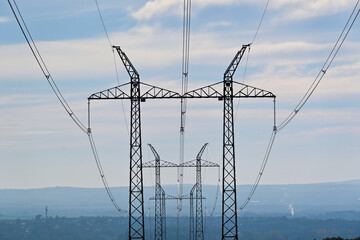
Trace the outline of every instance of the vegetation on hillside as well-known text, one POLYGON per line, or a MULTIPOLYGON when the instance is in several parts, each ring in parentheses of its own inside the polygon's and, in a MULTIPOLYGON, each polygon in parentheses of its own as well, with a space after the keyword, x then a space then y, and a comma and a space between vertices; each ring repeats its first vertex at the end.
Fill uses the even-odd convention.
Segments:
MULTIPOLYGON (((45 220, 40 214, 33 219, 29 220, 0 220, 0 240, 91 240, 120 240, 128 238, 128 217, 83 217, 77 218, 51 217, 45 220)), ((243 217, 238 220, 239 226, 239 240, 312 240, 316 239, 333 240, 360 240, 360 221, 350 221, 338 219, 328 220, 318 220, 302 218, 268 217, 255 217, 249 218, 243 217)), ((204 219, 205 227, 204 231, 206 240, 217 240, 221 239, 221 217, 209 217, 204 219)), ((175 217, 167 217, 167 239, 177 239, 177 221, 175 217)), ((179 239, 189 239, 189 221, 188 217, 180 217, 179 222, 179 239)), ((154 218, 145 218, 146 230, 146 239, 153 239, 154 231, 153 226, 154 222, 154 218)))

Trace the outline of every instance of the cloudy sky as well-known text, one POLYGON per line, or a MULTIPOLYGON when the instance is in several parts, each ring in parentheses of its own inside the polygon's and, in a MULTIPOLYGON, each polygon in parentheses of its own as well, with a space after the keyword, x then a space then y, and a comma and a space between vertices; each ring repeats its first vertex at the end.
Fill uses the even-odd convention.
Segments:
MULTIPOLYGON (((0 130, 0 188, 32 188, 58 186, 102 187, 87 137, 70 119, 52 92, 30 51, 6 1, 0 1, 0 130)), ((360 134, 360 24, 359 19, 353 27, 341 50, 313 96, 292 122, 278 135, 262 180, 262 184, 283 184, 343 181, 359 178, 360 134)), ((235 76, 235 80, 273 92, 277 97, 277 122, 281 122, 293 110, 317 75, 336 41, 355 4, 356 0, 271 0, 261 28, 249 54, 246 53, 235 76), (248 61, 245 79, 244 73, 247 57, 248 61)), ((51 73, 69 104, 81 120, 87 124, 87 99, 92 93, 118 85, 112 52, 103 29, 94 0, 63 1, 17 0, 18 4, 41 53, 51 73)), ((182 21, 182 0, 126 1, 100 0, 99 4, 112 44, 121 46, 138 70, 142 81, 181 92, 182 21)), ((267 1, 263 0, 193 0, 191 26, 189 89, 221 81, 225 70, 238 49, 251 42, 267 1)), ((92 102, 92 128, 104 169, 111 186, 128 186, 129 150, 129 138, 126 125, 129 121, 129 101, 92 102)), ((260 167, 273 126, 272 100, 267 99, 236 100, 236 167, 238 184, 253 184, 260 167)), ((144 162, 154 159, 146 144, 151 142, 164 160, 179 162, 179 148, 180 100, 150 100, 142 104, 143 146, 144 162)), ((220 163, 222 154, 222 103, 214 100, 189 100, 186 127, 186 160, 192 160, 205 142, 210 144, 204 156, 207 160, 220 163)), ((176 183, 176 169, 163 169, 163 185, 176 183)), ((204 168, 204 181, 208 184, 217 184, 217 170, 204 168)), ((129 79, 118 58, 119 83, 127 83, 129 79)), ((144 169, 145 185, 153 185, 153 171, 144 169)), ((193 183, 194 169, 186 169, 184 182, 193 183)))

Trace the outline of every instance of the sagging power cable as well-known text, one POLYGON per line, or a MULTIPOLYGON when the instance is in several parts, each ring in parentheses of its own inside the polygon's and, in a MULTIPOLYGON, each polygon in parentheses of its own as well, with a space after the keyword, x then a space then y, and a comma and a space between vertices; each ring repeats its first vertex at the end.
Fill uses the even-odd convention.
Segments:
POLYGON ((358 9, 356 14, 354 15, 359 4, 360 0, 358 0, 353 10, 342 31, 334 46, 324 64, 322 68, 309 88, 301 100, 290 115, 278 126, 276 128, 276 122, 274 123, 274 127, 261 167, 254 184, 247 198, 244 202, 240 207, 239 210, 243 210, 250 201, 256 190, 263 175, 269 157, 272 150, 275 139, 277 133, 284 129, 292 120, 295 116, 302 108, 309 99, 323 78, 335 58, 341 47, 357 18, 360 12, 360 9, 358 9), (352 23, 349 25, 350 21, 352 23))
POLYGON ((249 194, 245 201, 241 205, 239 209, 240 211, 244 209, 250 201, 252 198, 257 188, 262 177, 267 163, 271 152, 273 147, 273 143, 274 143, 277 132, 275 128, 272 133, 264 156, 263 161, 256 179, 255 182, 252 187, 249 194))
MULTIPOLYGON (((108 185, 106 178, 101 165, 100 159, 98 155, 92 135, 90 125, 90 115, 89 117, 89 125, 88 129, 90 135, 89 136, 90 143, 92 148, 97 165, 102 181, 108 195, 108 196, 116 209, 121 213, 126 212, 125 210, 120 209, 117 203, 114 198, 111 190, 109 186, 108 185)), ((111 50, 113 57, 114 66, 116 75, 117 83, 120 85, 119 75, 117 65, 116 58, 113 46, 107 29, 97 0, 95 0, 95 2, 101 23, 104 31, 111 50)), ((125 112, 123 101, 120 101, 121 103, 124 120, 128 136, 130 135, 129 128, 125 112)), ((90 111, 90 107, 89 105, 89 113, 90 111)), ((90 105, 90 102, 88 104, 90 105)))
POLYGON ((91 132, 90 128, 86 128, 85 126, 79 119, 72 110, 66 100, 63 96, 55 81, 51 75, 49 70, 46 65, 44 60, 41 55, 35 43, 17 4, 15 0, 13 0, 16 12, 10 0, 8 0, 9 5, 17 22, 26 41, 34 57, 46 79, 61 104, 65 110, 78 127, 88 136, 90 143, 96 162, 98 169, 107 193, 111 201, 117 210, 122 213, 126 211, 119 208, 118 204, 117 204, 109 187, 102 168, 100 161, 93 138, 91 132))
POLYGON ((311 96, 322 80, 324 76, 334 60, 342 46, 350 31, 358 16, 360 12, 360 9, 358 9, 356 15, 355 13, 360 1, 358 0, 353 10, 342 31, 340 35, 330 53, 321 69, 303 97, 293 110, 278 127, 277 131, 279 132, 287 126, 307 102, 311 96))
MULTIPOLYGON (((220 168, 220 164, 217 165, 219 165, 218 170, 218 171, 217 188, 215 196, 215 198, 213 206, 209 215, 211 218, 214 214, 216 209, 217 203, 221 190, 221 179, 220 168)), ((211 151, 210 145, 207 149, 210 154, 212 159, 214 158, 214 156, 212 152, 211 151)), ((218 162, 221 160, 216 161, 218 162)))
POLYGON ((64 109, 80 129, 85 133, 87 133, 87 129, 85 126, 74 113, 61 93, 45 63, 34 41, 30 32, 15 0, 13 0, 14 5, 16 9, 16 12, 10 0, 8 0, 9 5, 18 24, 27 43, 30 48, 33 55, 47 81, 64 109))
POLYGON ((221 183, 220 174, 220 168, 218 168, 218 175, 217 188, 215 197, 214 204, 211 210, 211 212, 209 216, 211 216, 212 217, 215 211, 217 204, 218 198, 220 194, 219 194, 221 190, 220 183, 221 183))
POLYGON ((96 147, 91 131, 89 129, 88 136, 89 140, 92 150, 101 178, 106 191, 112 203, 117 210, 121 213, 126 213, 127 211, 120 208, 115 199, 109 186, 103 170, 98 153, 96 147))

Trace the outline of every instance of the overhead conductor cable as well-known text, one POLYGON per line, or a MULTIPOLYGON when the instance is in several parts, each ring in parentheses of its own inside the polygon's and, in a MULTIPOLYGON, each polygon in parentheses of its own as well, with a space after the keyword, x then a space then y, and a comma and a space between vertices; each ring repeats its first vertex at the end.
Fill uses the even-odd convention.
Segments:
MULTIPOLYGON (((187 92, 188 86, 188 80, 189 58, 190 34, 191 10, 191 0, 184 0, 183 19, 183 29, 182 64, 182 95, 187 92)), ((180 134, 180 164, 184 163, 184 134, 185 130, 186 114, 187 100, 181 97, 181 111, 180 134)), ((178 181, 178 197, 182 196, 183 186, 183 168, 179 166, 178 181)), ((178 205, 178 212, 182 211, 181 210, 181 198, 179 198, 178 205)))
POLYGON ((342 31, 333 48, 330 53, 321 69, 309 88, 303 97, 293 110, 278 127, 278 131, 280 131, 287 126, 307 102, 311 96, 322 80, 327 71, 341 48, 350 31, 358 16, 360 12, 360 8, 356 11, 358 7, 360 0, 358 0, 353 10, 342 31))
MULTIPOLYGON (((342 31, 334 46, 324 64, 320 71, 311 85, 303 97, 292 112, 288 116, 278 127, 275 122, 273 132, 270 139, 259 173, 251 190, 247 198, 238 210, 242 211, 251 199, 255 191, 258 186, 262 176, 272 149, 276 134, 285 128, 302 108, 312 95, 324 76, 331 65, 337 54, 341 48, 344 42, 357 18, 360 12, 360 8, 356 10, 359 6, 360 0, 358 0, 353 10, 342 31)), ((275 120, 275 114, 274 117, 275 120)))
POLYGON ((8 0, 8 3, 18 24, 27 43, 34 57, 46 79, 61 104, 65 110, 78 127, 88 136, 90 143, 96 162, 98 169, 107 193, 111 201, 117 210, 122 213, 127 211, 121 209, 116 202, 111 191, 109 187, 102 168, 95 145, 90 128, 90 119, 89 122, 89 127, 87 128, 79 119, 68 104, 66 100, 63 96, 51 74, 46 65, 34 41, 23 17, 17 4, 15 0, 13 0, 16 12, 10 0, 8 0), (17 12, 20 16, 18 18, 17 12))
POLYGON ((40 68, 56 96, 68 114, 78 126, 84 133, 87 133, 87 129, 83 123, 82 125, 82 123, 74 113, 63 96, 58 88, 47 67, 34 41, 27 26, 17 5, 15 0, 13 0, 14 4, 19 15, 19 17, 18 17, 10 1, 11 0, 7 0, 10 6, 14 16, 30 48, 32 53, 36 60, 40 68), (21 23, 19 19, 19 18, 20 17, 21 21, 21 23))

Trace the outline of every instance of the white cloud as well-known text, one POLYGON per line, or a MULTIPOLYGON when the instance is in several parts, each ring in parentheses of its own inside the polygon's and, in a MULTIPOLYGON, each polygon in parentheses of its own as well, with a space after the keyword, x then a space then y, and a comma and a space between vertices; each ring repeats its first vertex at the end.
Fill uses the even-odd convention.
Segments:
POLYGON ((309 133, 308 135, 313 137, 316 136, 318 137, 321 136, 329 137, 329 135, 346 135, 350 136, 351 135, 355 135, 359 136, 360 134, 360 127, 355 125, 350 125, 346 126, 338 126, 321 128, 321 127, 309 133))
MULTIPOLYGON (((280 16, 277 17, 278 21, 284 21, 284 19, 293 20, 299 20, 334 14, 350 9, 354 5, 354 1, 344 0, 317 0, 313 1, 293 0, 271 0, 268 8, 281 11, 280 16)), ((159 17, 163 15, 170 15, 181 16, 183 11, 183 1, 179 0, 153 0, 147 2, 145 5, 132 14, 135 19, 140 20, 148 20, 154 17, 159 17)), ((245 2, 249 4, 254 4, 258 6, 266 4, 266 0, 248 0, 244 1, 236 0, 224 0, 220 1, 216 0, 200 0, 192 2, 193 7, 203 8, 208 6, 217 5, 237 5, 245 2)))
MULTIPOLYGON (((183 1, 179 0, 152 0, 154 1, 149 1, 141 8, 132 14, 135 19, 140 20, 148 20, 154 17, 158 17, 162 15, 169 15, 182 16, 183 10, 183 1)), ((192 2, 192 5, 197 6, 201 8, 212 5, 228 5, 241 1, 237 0, 224 0, 220 1, 216 0, 198 0, 192 2)))
MULTIPOLYGON (((80 40, 71 41, 37 42, 38 47, 46 64, 55 79, 58 72, 70 74, 74 77, 79 75, 79 73, 88 72, 91 74, 99 74, 104 73, 112 67, 106 66, 112 62, 107 60, 107 54, 111 51, 103 47, 100 40, 91 40, 85 43, 80 40)), ((6 59, 0 60, 1 66, 4 67, 0 74, 0 75, 3 80, 15 77, 16 75, 19 80, 20 78, 27 79, 30 77, 35 77, 39 78, 41 76, 41 72, 35 60, 26 44, 17 44, 15 45, 4 45, 0 47, 0 52, 2 56, 7 56, 6 59), (21 71, 18 70, 21 65, 21 71)))
MULTIPOLYGON (((89 77, 115 77, 113 57, 105 38, 101 39, 88 39, 42 42, 37 42, 37 45, 48 67, 54 78, 60 80, 65 78, 69 79, 89 77)), ((122 49, 125 51, 136 68, 140 69, 158 67, 164 67, 178 63, 181 64, 181 42, 180 33, 164 30, 154 27, 147 27, 145 26, 128 32, 114 33, 112 37, 114 43, 121 42, 122 49)), ((0 81, 5 81, 16 78, 18 79, 40 78, 41 72, 35 60, 26 44, 15 44, 13 45, 4 45, 0 46, 0 55, 5 57, 0 59, 0 63, 2 70, 0 73, 0 81), (21 71, 18 70, 21 65, 21 71)), ((121 73, 125 72, 117 53, 115 52, 118 67, 121 73)))
MULTIPOLYGON (((318 73, 332 46, 328 43, 314 43, 302 41, 285 41, 276 43, 261 43, 252 48, 249 64, 249 68, 259 68, 253 73, 248 73, 247 81, 251 84, 288 97, 304 92, 318 73)), ((109 87, 116 83, 115 78, 113 59, 104 39, 83 39, 51 42, 39 42, 38 45, 48 66, 56 81, 80 79, 87 79, 97 77, 113 79, 99 90, 109 87)), ((155 69, 163 69, 170 66, 181 66, 181 34, 171 30, 162 30, 156 27, 145 26, 122 33, 112 33, 113 42, 121 41, 124 50, 137 69, 141 74, 144 70, 155 69)), ((238 49, 234 39, 225 35, 218 36, 218 34, 201 32, 193 34, 191 48, 191 64, 208 67, 215 66, 227 66, 238 49)), ((346 94, 359 92, 360 84, 356 79, 360 68, 359 61, 355 60, 354 52, 347 49, 358 49, 360 45, 352 42, 348 47, 344 47, 325 77, 326 85, 318 90, 327 94, 340 90, 345 90, 337 94, 346 94)), ((40 81, 44 81, 38 66, 25 45, 7 45, 0 47, 0 55, 8 57, 0 59, 0 65, 3 66, 0 77, 4 83, 10 79, 27 79, 36 77, 40 81), (21 66, 21 71, 17 70, 17 66, 21 66)), ((166 82, 166 88, 176 90, 174 83, 180 79, 178 72, 171 71, 161 72, 152 71, 152 75, 143 77, 143 81, 157 82, 161 81, 166 82)), ((116 54, 121 81, 125 82, 128 78, 122 65, 116 54)), ((208 79, 208 83, 221 80, 222 70, 219 74, 208 79)), ((237 82, 241 77, 245 61, 242 61, 236 77, 237 82)), ((205 73, 201 73, 205 79, 209 77, 205 73)), ((192 67, 192 73, 197 70, 192 67)))
POLYGON ((226 27, 231 26, 231 23, 227 21, 218 21, 216 22, 212 22, 207 24, 207 28, 223 27, 226 27))
MULTIPOLYGON (((0 59, 0 81, 3 91, 7 91, 7 83, 28 80, 16 90, 16 96, 3 94, 0 98, 0 106, 2 114, 0 121, 2 133, 0 140, 4 152, 11 147, 14 155, 22 144, 28 148, 44 149, 48 146, 60 146, 59 162, 66 158, 62 157, 61 153, 64 146, 79 152, 78 145, 87 145, 86 138, 77 128, 51 93, 50 88, 44 83, 45 94, 35 92, 27 95, 26 89, 37 79, 45 81, 26 44, 0 45, 0 55, 5 57, 0 59), (73 140, 73 136, 79 136, 83 142, 73 140)), ((292 109, 304 94, 318 72, 333 45, 332 41, 320 34, 330 29, 316 29, 320 35, 317 42, 312 42, 301 35, 289 38, 281 30, 271 27, 266 30, 269 37, 264 41, 260 40, 252 49, 249 61, 248 76, 245 83, 271 91, 278 96, 278 119, 282 120, 292 109)), ((360 63, 357 54, 360 47, 359 43, 346 41, 335 61, 309 103, 289 126, 292 139, 305 144, 310 135, 321 136, 332 134, 358 134, 357 120, 359 116, 358 108, 345 109, 350 100, 343 98, 351 94, 358 96, 360 91, 359 75, 360 63), (333 100, 334 95, 339 98, 339 109, 327 104, 326 98, 333 100), (302 124, 313 127, 309 130, 301 128, 302 124), (321 104, 315 111, 312 103, 321 104)), ((112 56, 105 38, 44 42, 38 42, 38 46, 60 88, 65 90, 65 96, 75 113, 86 122, 86 98, 90 93, 112 87, 116 83, 112 56)), ((155 25, 151 26, 141 25, 127 31, 111 33, 112 43, 119 43, 142 76, 143 81, 174 90, 179 89, 181 64, 182 33, 155 25)), ((210 32, 211 29, 204 29, 191 34, 190 67, 191 78, 189 89, 206 85, 222 79, 223 70, 227 67, 235 53, 249 34, 239 31, 210 32), (205 76, 201 81, 195 82, 197 76, 205 76), (209 74, 214 69, 220 69, 219 73, 209 74), (194 77, 194 71, 198 71, 198 75, 194 77)), ((174 158, 174 152, 166 149, 177 149, 179 122, 178 100, 167 104, 153 102, 149 100, 142 105, 144 142, 158 143, 161 153, 169 159, 174 158)), ((106 149, 111 147, 121 152, 122 165, 128 161, 128 140, 120 103, 115 103, 111 106, 104 102, 92 104, 94 134, 99 137, 99 149, 100 155, 114 159, 106 149), (125 144, 118 144, 119 138, 124 139, 125 144)), ((221 142, 222 106, 217 100, 213 105, 194 100, 188 102, 187 141, 189 145, 207 139, 217 143, 221 142)), ((241 107, 237 127, 251 125, 258 130, 257 122, 261 120, 269 124, 269 131, 266 135, 271 132, 272 108, 271 100, 268 105, 255 108, 241 107)), ((140 19, 148 19, 160 14, 179 14, 176 9, 179 5, 172 0, 164 1, 150 1, 146 6, 150 11, 133 13, 140 19), (161 3, 157 6, 150 4, 155 2, 161 3)), ((309 14, 298 15, 297 19, 310 18, 318 7, 315 3, 308 6, 302 1, 275 1, 269 6, 289 15, 300 8, 304 10, 309 9, 309 14)), ((193 1, 200 6, 207 6, 211 4, 237 4, 241 1, 193 1)), ((118 59, 121 81, 128 81, 128 77, 118 59)), ((242 79, 242 72, 245 62, 244 57, 236 75, 236 80, 242 79)), ((70 155, 67 161, 78 161, 85 158, 82 151, 78 160, 70 155)), ((227 26, 228 22, 218 22, 207 25, 212 28, 218 25, 227 26)), ((191 146, 186 150, 190 153, 198 151, 197 146, 191 146)), ((251 1, 247 3, 265 4, 266 0, 251 1)), ((128 181, 127 176, 120 181, 125 185, 128 181)), ((129 115, 129 106, 125 105, 125 112, 129 115)), ((119 169, 110 163, 110 169, 119 169)), ((275 181, 288 181, 288 179, 280 180, 274 177, 275 181)), ((92 175, 85 179, 95 179, 92 175)), ((323 6, 326 10, 332 6, 323 6)), ((319 10, 322 15, 327 13, 319 10)), ((248 177, 252 181, 253 175, 248 177)))
POLYGON ((137 19, 138 20, 147 20, 154 17, 161 15, 180 15, 181 17, 182 9, 182 1, 176 0, 156 0, 152 1, 148 1, 142 8, 133 13, 133 17, 137 19))
POLYGON ((283 21, 285 19, 298 20, 319 17, 319 16, 335 14, 352 8, 354 5, 354 1, 344 0, 316 0, 312 1, 294 0, 275 0, 270 2, 270 8, 271 8, 283 11, 278 18, 279 21, 283 21))
POLYGON ((0 23, 3 23, 11 21, 10 20, 10 19, 6 17, 1 17, 0 15, 0 23))
POLYGON ((198 1, 193 1, 193 3, 199 5, 200 7, 204 7, 212 5, 228 5, 238 3, 242 1, 238 0, 225 0, 221 1, 215 0, 196 0, 198 1))

